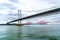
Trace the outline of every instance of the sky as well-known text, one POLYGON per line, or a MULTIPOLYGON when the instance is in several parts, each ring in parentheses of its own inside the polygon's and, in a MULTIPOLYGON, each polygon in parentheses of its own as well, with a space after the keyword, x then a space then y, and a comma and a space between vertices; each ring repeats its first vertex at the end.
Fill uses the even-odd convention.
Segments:
POLYGON ((1 12, 0 13, 4 14, 8 14, 8 13, 12 12, 16 13, 19 8, 19 10, 28 11, 37 10, 49 8, 56 6, 55 4, 51 2, 51 3, 47 0, 46 1, 42 0, 0 0, 0 10, 1 12))
MULTIPOLYGON (((42 9, 49 9, 50 8, 60 7, 59 3, 60 4, 60 0, 0 0, 0 14, 2 14, 6 16, 8 14, 12 13, 12 14, 16 14, 18 12, 18 10, 23 10, 21 12, 22 13, 22 17, 29 16, 30 15, 36 14, 42 11, 42 9)), ((51 20, 59 19, 59 17, 60 15, 55 16, 58 17, 58 18, 53 19, 54 17, 51 16, 51 20)), ((5 21, 4 19, 7 18, 3 16, 3 19, 2 20, 4 20, 5 21)), ((2 17, 2 16, 1 17, 2 17)), ((1 18, 0 18, 1 19, 1 18)), ((44 18, 43 19, 44 19, 44 18)), ((50 20, 50 19, 49 20, 50 20)), ((1 21, 1 20, 0 21, 1 21)))

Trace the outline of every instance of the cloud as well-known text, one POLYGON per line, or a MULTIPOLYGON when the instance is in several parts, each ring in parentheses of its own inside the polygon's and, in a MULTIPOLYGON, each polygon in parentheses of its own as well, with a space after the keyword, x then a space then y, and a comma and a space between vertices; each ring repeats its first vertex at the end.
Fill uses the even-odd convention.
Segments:
POLYGON ((0 3, 4 3, 9 1, 8 0, 0 0, 0 3))
POLYGON ((24 5, 20 5, 18 8, 20 8, 20 6, 23 8, 21 9, 28 10, 38 10, 48 8, 53 6, 53 5, 47 2, 40 0, 42 1, 34 0, 27 0, 23 1, 25 0, 20 0, 20 2, 24 5))
POLYGON ((60 5, 60 0, 44 0, 50 3, 51 4, 53 4, 57 6, 60 6, 59 3, 60 5))
POLYGON ((28 11, 34 10, 38 10, 48 8, 52 7, 53 5, 48 3, 48 2, 36 0, 3 0, 5 1, 1 0, 0 3, 1 1, 1 9, 5 10, 3 9, 9 9, 9 11, 13 10, 17 11, 18 9, 23 10, 30 10, 28 11), (18 3, 17 4, 17 2, 18 2, 18 3), (4 7, 6 8, 3 8, 4 7))
POLYGON ((9 1, 17 3, 20 1, 17 0, 9 0, 9 1))
POLYGON ((3 10, 2 11, 1 9, 0 14, 8 14, 9 12, 9 10, 7 9, 3 10))

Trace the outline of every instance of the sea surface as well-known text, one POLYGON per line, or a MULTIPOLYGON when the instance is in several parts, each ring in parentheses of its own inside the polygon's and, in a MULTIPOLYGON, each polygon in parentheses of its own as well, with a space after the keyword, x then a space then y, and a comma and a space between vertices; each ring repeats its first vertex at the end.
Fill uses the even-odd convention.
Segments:
POLYGON ((10 25, 0 25, 0 40, 60 40, 60 24, 48 24, 44 25, 26 25, 22 26, 10 25))

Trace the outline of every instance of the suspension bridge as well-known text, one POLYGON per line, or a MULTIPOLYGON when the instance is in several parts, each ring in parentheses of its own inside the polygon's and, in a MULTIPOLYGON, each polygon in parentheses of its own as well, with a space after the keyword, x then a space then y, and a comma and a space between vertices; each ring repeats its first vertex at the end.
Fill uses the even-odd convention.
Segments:
MULTIPOLYGON (((22 18, 18 18, 20 19, 13 20, 9 22, 5 23, 8 24, 9 24, 13 22, 20 21, 31 18, 42 16, 54 15, 55 14, 60 14, 60 8, 56 8, 54 9, 53 9, 46 11, 39 13, 29 16, 22 18)), ((21 17, 21 13, 20 16, 21 17)))

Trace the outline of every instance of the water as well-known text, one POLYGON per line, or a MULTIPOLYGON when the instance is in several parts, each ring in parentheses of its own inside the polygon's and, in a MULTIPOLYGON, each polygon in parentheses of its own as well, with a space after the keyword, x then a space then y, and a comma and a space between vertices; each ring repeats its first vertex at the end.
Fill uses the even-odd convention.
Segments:
POLYGON ((0 40, 60 40, 60 24, 50 24, 48 25, 26 25, 19 27, 21 26, 9 25, 0 25, 0 40))

